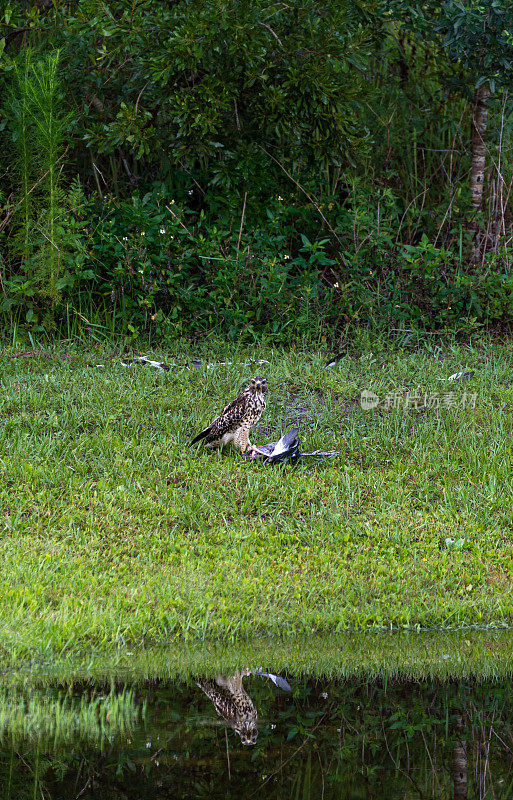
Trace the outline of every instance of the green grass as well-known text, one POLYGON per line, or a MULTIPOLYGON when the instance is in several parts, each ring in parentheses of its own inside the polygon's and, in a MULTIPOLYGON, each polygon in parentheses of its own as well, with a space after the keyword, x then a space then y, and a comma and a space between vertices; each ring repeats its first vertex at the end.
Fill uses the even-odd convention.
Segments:
MULTIPOLYGON (((513 620, 512 578, 513 540, 511 449, 513 384, 512 346, 484 341, 480 345, 435 347, 415 352, 355 347, 334 369, 325 369, 326 352, 232 351, 233 361, 265 357, 272 363, 264 369, 270 385, 268 407, 251 441, 264 443, 298 422, 305 449, 340 449, 340 457, 273 468, 246 461, 232 449, 219 454, 186 444, 244 384, 255 369, 236 365, 164 374, 143 367, 125 368, 113 362, 114 352, 66 347, 36 352, 5 351, 2 361, 0 411, 0 646, 4 660, 47 659, 89 652, 104 653, 180 640, 240 641, 259 636, 287 637, 365 629, 510 625, 513 620), (463 368, 478 369, 471 383, 450 385, 459 400, 463 391, 478 393, 476 408, 362 411, 358 399, 363 388, 382 396, 396 389, 449 392, 442 379, 463 368)), ((195 353, 151 351, 151 355, 180 360, 195 353)))

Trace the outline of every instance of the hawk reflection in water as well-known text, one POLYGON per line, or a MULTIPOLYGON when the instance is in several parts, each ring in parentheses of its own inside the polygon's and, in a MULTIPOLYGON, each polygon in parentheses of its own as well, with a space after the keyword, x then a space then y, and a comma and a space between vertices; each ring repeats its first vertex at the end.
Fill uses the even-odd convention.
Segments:
POLYGON ((218 714, 225 719, 240 737, 242 744, 247 745, 255 745, 258 736, 257 717, 257 711, 251 699, 245 690, 242 681, 243 676, 251 674, 249 669, 243 673, 237 672, 232 677, 226 677, 218 674, 215 679, 199 679, 197 684, 213 703, 218 714))

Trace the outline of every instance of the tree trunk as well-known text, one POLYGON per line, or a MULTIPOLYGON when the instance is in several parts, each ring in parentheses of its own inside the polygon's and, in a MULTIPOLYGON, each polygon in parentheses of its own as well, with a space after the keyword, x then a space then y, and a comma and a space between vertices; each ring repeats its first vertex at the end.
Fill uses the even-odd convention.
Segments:
MULTIPOLYGON (((476 91, 472 111, 471 134, 471 158, 470 187, 472 208, 475 214, 480 211, 482 206, 486 148, 485 142, 488 108, 487 104, 490 94, 489 84, 485 81, 476 91)), ((472 226, 476 231, 479 225, 475 221, 472 226)))
MULTIPOLYGON (((454 800, 467 800, 468 782, 468 768, 466 744, 466 739, 459 739, 455 745, 453 751, 453 757, 452 772, 454 792, 454 800)), ((463 731, 464 725, 462 716, 458 714, 456 720, 456 735, 459 737, 463 731)))
POLYGON ((467 800, 468 773, 467 764, 466 742, 464 740, 454 747, 453 756, 453 774, 454 796, 454 800, 467 800))

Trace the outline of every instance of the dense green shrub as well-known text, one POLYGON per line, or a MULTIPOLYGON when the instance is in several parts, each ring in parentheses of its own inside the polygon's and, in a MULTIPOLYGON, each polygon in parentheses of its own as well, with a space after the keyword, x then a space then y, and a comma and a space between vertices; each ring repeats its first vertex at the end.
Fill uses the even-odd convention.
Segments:
POLYGON ((208 220, 203 211, 195 213, 176 202, 161 185, 150 192, 119 203, 109 196, 103 202, 91 201, 83 211, 89 220, 87 249, 77 261, 71 254, 68 263, 69 303, 82 296, 84 310, 103 298, 103 305, 119 328, 146 330, 150 328, 182 335, 213 331, 233 337, 242 334, 251 338, 266 329, 281 339, 311 332, 325 315, 324 305, 330 303, 330 291, 321 281, 321 270, 333 263, 324 250, 327 241, 312 244, 304 237, 295 253, 291 254, 279 225, 280 209, 276 207, 274 223, 269 219, 270 229, 255 228, 238 240, 238 233, 230 229, 229 219, 208 220))
POLYGON ((69 322, 134 335, 149 332, 172 335, 218 334, 253 338, 266 331, 282 342, 304 335, 334 337, 353 324, 459 330, 481 324, 510 322, 513 302, 508 249, 512 215, 509 187, 513 181, 511 101, 494 72, 507 56, 510 35, 498 24, 511 12, 504 0, 412 4, 399 0, 306 0, 273 6, 263 1, 201 0, 128 4, 119 0, 76 0, 68 4, 10 5, 0 20, 0 89, 5 97, 0 137, 5 160, 0 175, 0 310, 12 328, 21 323, 40 332, 69 322), (467 180, 472 161, 468 141, 474 89, 489 80, 487 206, 477 211, 467 180), (487 40, 493 44, 493 61, 481 57, 487 40), (467 8, 471 26, 460 23, 467 8))
MULTIPOLYGON (((504 255, 491 255, 484 267, 464 267, 450 250, 433 246, 425 235, 417 245, 396 244, 386 226, 355 248, 352 241, 344 239, 344 208, 331 208, 342 221, 336 232, 342 245, 320 231, 311 214, 306 234, 296 234, 297 216, 305 223, 305 215, 278 198, 266 211, 267 225, 253 226, 241 238, 228 217, 194 211, 170 197, 161 183, 151 191, 120 202, 112 197, 86 199, 78 185, 68 199, 69 207, 60 291, 60 314, 76 313, 78 319, 107 323, 113 329, 134 336, 150 332, 168 335, 196 335, 208 333, 253 339, 266 332, 282 343, 304 335, 336 337, 343 328, 359 323, 428 329, 470 330, 477 322, 506 320, 512 312, 513 280, 504 255)), ((22 306, 27 298, 20 293, 22 306)))

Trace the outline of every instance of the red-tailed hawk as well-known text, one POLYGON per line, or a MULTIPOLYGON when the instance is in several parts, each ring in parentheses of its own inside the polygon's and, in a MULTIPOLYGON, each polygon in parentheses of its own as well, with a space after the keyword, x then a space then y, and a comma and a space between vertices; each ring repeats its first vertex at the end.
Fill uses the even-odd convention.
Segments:
POLYGON ((211 448, 221 447, 229 443, 240 449, 243 454, 247 451, 251 452, 255 449, 249 440, 249 431, 259 420, 266 406, 265 398, 267 393, 267 378, 258 376, 252 378, 249 386, 245 389, 231 402, 227 405, 215 420, 192 440, 191 445, 203 439, 205 446, 211 448))

